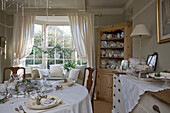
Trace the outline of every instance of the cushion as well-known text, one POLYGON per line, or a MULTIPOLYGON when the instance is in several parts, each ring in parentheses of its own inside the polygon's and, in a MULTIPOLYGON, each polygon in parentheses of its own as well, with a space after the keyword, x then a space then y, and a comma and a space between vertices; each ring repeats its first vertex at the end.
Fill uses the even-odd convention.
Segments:
POLYGON ((48 77, 49 76, 49 72, 48 69, 38 69, 38 71, 41 79, 42 78, 45 76, 48 77))
POLYGON ((78 75, 80 70, 78 69, 71 69, 69 73, 69 75, 68 80, 72 80, 77 81, 78 75))
POLYGON ((43 69, 44 68, 43 64, 39 65, 29 65, 30 70, 32 78, 35 79, 40 77, 38 70, 39 69, 43 69))
POLYGON ((79 69, 80 71, 78 77, 78 79, 76 83, 77 83, 82 85, 84 77, 84 71, 86 67, 85 65, 76 65, 75 69, 79 69))
POLYGON ((62 65, 50 65, 50 76, 53 77, 63 76, 63 69, 62 71, 63 67, 62 65))

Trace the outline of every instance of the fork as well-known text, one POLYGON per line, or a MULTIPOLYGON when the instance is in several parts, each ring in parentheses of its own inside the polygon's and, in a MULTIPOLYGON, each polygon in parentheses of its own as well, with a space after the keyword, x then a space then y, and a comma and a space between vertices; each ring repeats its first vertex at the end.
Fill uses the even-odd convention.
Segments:
POLYGON ((23 105, 19 105, 19 109, 23 111, 25 113, 26 113, 23 107, 21 106, 23 105))
POLYGON ((19 113, 21 112, 19 110, 16 106, 15 111, 17 111, 19 113))

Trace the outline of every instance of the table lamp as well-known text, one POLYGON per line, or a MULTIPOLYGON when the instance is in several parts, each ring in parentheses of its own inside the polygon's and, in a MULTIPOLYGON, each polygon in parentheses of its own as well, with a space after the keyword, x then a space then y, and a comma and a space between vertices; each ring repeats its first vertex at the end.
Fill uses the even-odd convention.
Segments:
POLYGON ((136 25, 131 34, 130 37, 135 38, 140 38, 140 64, 141 64, 142 50, 141 51, 142 45, 141 39, 147 37, 151 36, 149 32, 144 24, 139 24, 137 25, 136 25))

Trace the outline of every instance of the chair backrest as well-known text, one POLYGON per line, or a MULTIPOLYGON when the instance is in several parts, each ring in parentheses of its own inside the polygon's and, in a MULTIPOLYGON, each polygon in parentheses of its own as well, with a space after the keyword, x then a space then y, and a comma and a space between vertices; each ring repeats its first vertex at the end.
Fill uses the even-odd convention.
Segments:
POLYGON ((83 85, 81 84, 83 84, 84 76, 84 71, 86 67, 85 65, 77 65, 76 64, 75 69, 79 69, 80 70, 78 76, 76 83, 83 85))
POLYGON ((94 96, 94 90, 95 90, 96 80, 97 79, 96 76, 97 76, 97 70, 93 68, 90 67, 85 68, 84 72, 83 87, 84 86, 86 81, 85 80, 86 80, 86 72, 88 70, 89 71, 89 74, 87 75, 89 77, 87 78, 87 84, 86 84, 86 87, 87 88, 89 93, 90 93, 91 90, 91 88, 94 88, 92 89, 92 93, 91 93, 92 95, 91 95, 93 100, 93 96, 94 96), (96 71, 95 75, 93 76, 93 72, 95 72, 96 71), (93 84, 95 84, 93 85, 93 84), (94 86, 94 87, 93 86, 94 86))
POLYGON ((86 78, 86 72, 88 69, 89 73, 87 76, 88 76, 87 81, 86 87, 88 90, 88 91, 91 95, 91 100, 93 111, 94 113, 94 103, 93 102, 95 89, 97 77, 97 69, 94 69, 90 67, 86 67, 88 68, 85 68, 84 73, 83 85, 84 87, 86 80, 85 82, 86 78), (94 75, 93 77, 93 72, 95 72, 96 70, 96 73, 94 75), (91 91, 93 92, 90 92, 91 91))
POLYGON ((14 73, 12 74, 17 74, 17 72, 19 69, 23 69, 24 71, 23 75, 23 79, 25 79, 25 68, 23 67, 6 67, 5 69, 4 67, 3 76, 3 81, 2 82, 6 81, 5 80, 5 71, 8 69, 12 71, 14 73))

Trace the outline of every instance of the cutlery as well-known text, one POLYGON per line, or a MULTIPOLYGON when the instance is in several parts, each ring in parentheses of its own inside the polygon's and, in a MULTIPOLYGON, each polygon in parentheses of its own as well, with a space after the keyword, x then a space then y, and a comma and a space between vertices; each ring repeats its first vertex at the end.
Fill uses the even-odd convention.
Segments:
POLYGON ((21 112, 19 110, 16 106, 15 111, 17 111, 19 113, 21 112))
POLYGON ((19 108, 21 110, 25 113, 26 113, 22 105, 20 105, 19 108))

